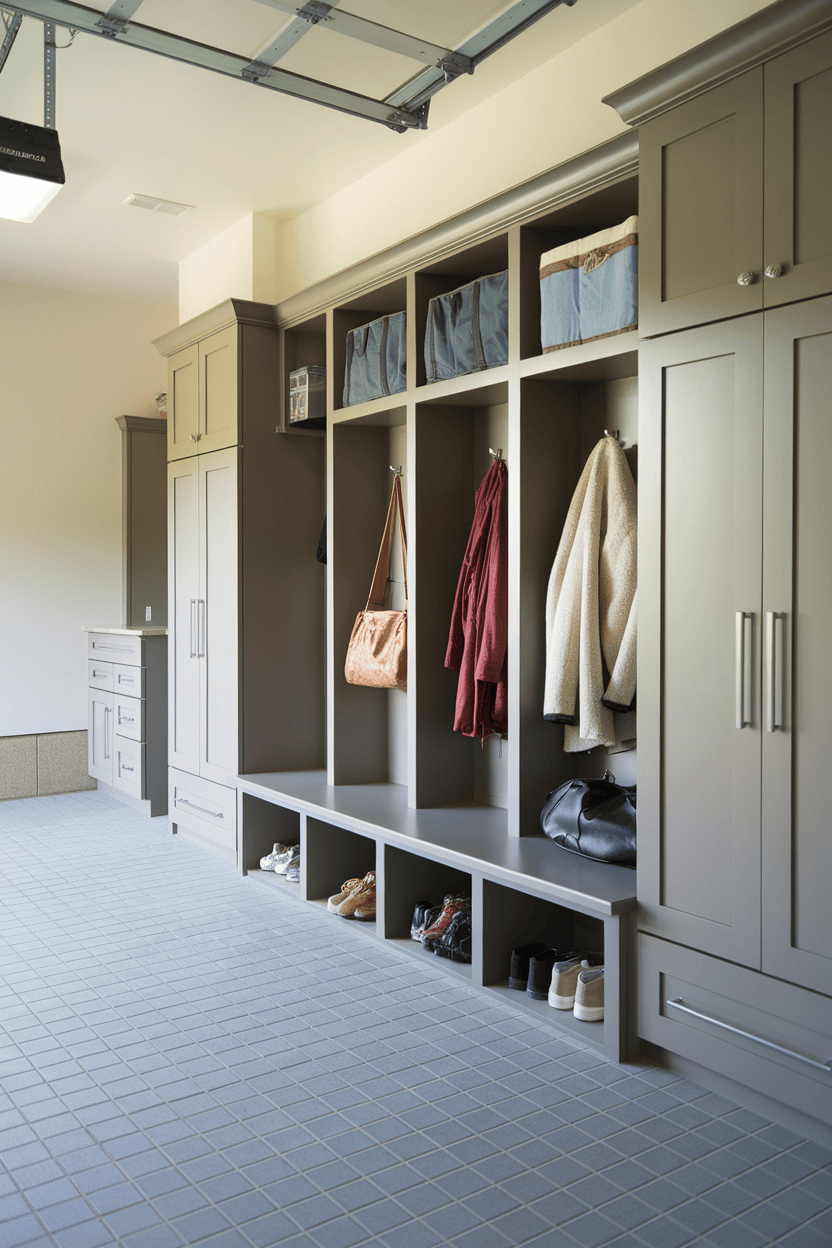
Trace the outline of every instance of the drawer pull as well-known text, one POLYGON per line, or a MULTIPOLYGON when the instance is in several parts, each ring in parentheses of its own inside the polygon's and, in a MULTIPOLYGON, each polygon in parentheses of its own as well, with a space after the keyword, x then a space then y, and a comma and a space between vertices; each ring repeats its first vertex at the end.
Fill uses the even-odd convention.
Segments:
POLYGON ((109 643, 99 643, 93 642, 93 649, 102 650, 115 651, 121 653, 133 653, 133 646, 120 645, 109 643))
POLYGON ((102 671, 98 671, 94 669, 92 674, 94 678, 102 678, 106 677, 109 673, 102 671))
POLYGON ((177 796, 176 804, 188 806, 202 813, 214 818, 221 819, 224 817, 222 813, 213 812, 196 804, 186 799, 178 798, 177 796))
POLYGON ((128 683, 135 683, 134 677, 127 678, 123 676, 119 676, 119 682, 123 684, 128 683))
POLYGON ((132 716, 126 716, 119 714, 119 724, 127 723, 131 724, 135 722, 135 718, 132 716))
POLYGON ((134 771, 134 767, 126 764, 122 763, 120 767, 121 771, 127 771, 131 772, 134 771))
POLYGON ((687 1014, 704 1021, 716 1027, 741 1037, 752 1041, 766 1048, 782 1054, 828 1074, 832 1071, 832 1057, 825 1062, 817 1061, 799 1053, 711 1016, 700 1012, 684 1004, 682 998, 666 999, 665 1004, 687 1014))

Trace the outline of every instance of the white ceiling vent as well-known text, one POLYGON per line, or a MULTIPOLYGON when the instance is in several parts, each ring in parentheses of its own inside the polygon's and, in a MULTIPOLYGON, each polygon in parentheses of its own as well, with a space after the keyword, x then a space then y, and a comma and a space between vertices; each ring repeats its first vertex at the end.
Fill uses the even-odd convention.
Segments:
POLYGON ((170 215, 182 216, 194 206, 166 200, 156 197, 133 193, 123 203, 152 211, 156 211, 170 215))

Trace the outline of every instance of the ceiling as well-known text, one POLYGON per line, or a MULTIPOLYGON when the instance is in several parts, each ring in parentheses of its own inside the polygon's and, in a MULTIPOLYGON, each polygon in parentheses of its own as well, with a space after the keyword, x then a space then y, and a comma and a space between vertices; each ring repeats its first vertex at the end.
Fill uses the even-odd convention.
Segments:
MULTIPOLYGON (((639 0, 577 0, 573 7, 560 6, 477 67, 475 74, 452 81, 431 102, 428 130, 398 134, 387 127, 82 32, 70 46, 57 51, 56 118, 67 184, 33 224, 0 221, 0 280, 142 296, 176 297, 179 261, 252 211, 290 219, 377 168, 636 4, 639 0), (133 192, 194 205, 180 218, 123 204, 133 192)), ((252 58, 291 19, 261 0, 144 0, 132 20, 252 58)), ((318 27, 311 30, 280 62, 280 67, 380 99, 415 75, 420 63, 318 27)), ((343 0, 339 8, 453 50, 511 4, 503 0, 343 0)), ((0 115, 43 125, 43 26, 27 17, 0 77, 0 115)), ((58 26, 56 43, 69 43, 69 31, 58 26)), ((110 2, 87 0, 87 6, 105 12, 110 2)))

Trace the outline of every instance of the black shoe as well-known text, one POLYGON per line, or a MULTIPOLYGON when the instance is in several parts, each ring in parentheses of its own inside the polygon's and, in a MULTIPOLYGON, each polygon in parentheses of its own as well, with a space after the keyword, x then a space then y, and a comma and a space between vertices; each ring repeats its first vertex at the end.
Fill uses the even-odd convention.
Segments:
POLYGON ((509 987, 526 992, 528 979, 530 961, 532 957, 545 951, 546 947, 543 943, 538 942, 520 946, 512 951, 509 978, 509 987))
POLYGON ((472 936, 470 911, 460 911, 455 914, 445 932, 434 946, 434 952, 438 955, 455 961, 471 963, 471 940, 472 936))
POLYGON ((410 931, 411 939, 421 942, 421 937, 425 929, 425 916, 427 911, 431 909, 432 903, 428 900, 417 901, 415 906, 410 931))
POLYGON ((527 986, 527 993, 533 1000, 547 1001, 552 979, 554 964, 560 955, 555 948, 545 948, 530 958, 527 986))

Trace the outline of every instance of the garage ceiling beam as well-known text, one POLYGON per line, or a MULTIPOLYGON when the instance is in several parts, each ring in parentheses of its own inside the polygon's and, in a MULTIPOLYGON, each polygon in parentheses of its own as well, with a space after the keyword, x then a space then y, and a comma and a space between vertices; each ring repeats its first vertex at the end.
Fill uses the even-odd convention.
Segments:
MULTIPOLYGON (((131 21, 105 31, 102 27, 107 15, 70 0, 39 0, 14 6, 22 14, 148 51, 244 81, 252 61, 245 57, 131 21)), ((263 74, 251 79, 256 85, 381 123, 399 131, 424 128, 424 112, 404 109, 332 85, 275 68, 269 68, 263 74)))
POLYGON ((335 8, 334 5, 317 0, 310 0, 302 7, 289 0, 258 0, 258 2, 283 12, 296 14, 308 27, 320 24, 326 29, 414 60, 420 60, 432 66, 446 66, 455 76, 464 73, 473 73, 474 67, 470 57, 335 8))
MULTIPOLYGON (((477 65, 562 4, 572 7, 577 0, 519 0, 463 44, 456 53, 472 64, 468 72, 473 73, 477 65)), ((447 84, 449 78, 441 65, 425 70, 386 97, 385 102, 410 110, 418 109, 447 84)))

